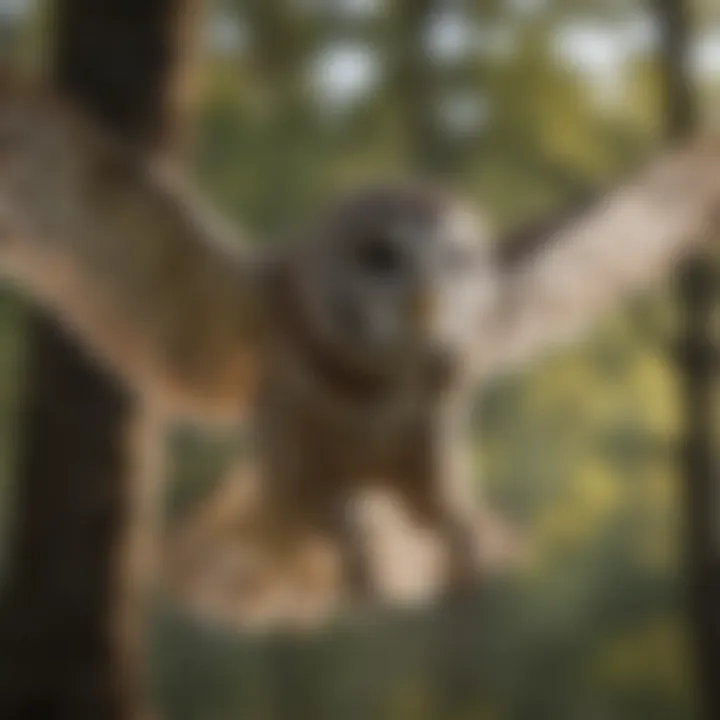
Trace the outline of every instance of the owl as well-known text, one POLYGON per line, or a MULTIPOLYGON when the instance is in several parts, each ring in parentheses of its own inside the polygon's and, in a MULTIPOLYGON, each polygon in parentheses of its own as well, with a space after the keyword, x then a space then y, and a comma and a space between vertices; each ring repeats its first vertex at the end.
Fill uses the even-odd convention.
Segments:
POLYGON ((435 188, 413 184, 363 188, 335 201, 317 220, 278 250, 244 242, 207 207, 179 171, 142 156, 98 128, 75 109, 44 91, 6 82, 0 93, 0 267, 7 278, 57 315, 97 359, 168 416, 209 424, 250 420, 255 438, 254 460, 260 488, 256 517, 271 550, 280 558, 292 553, 302 538, 331 539, 338 548, 344 598, 363 601, 377 596, 361 530, 353 511, 355 500, 374 488, 387 489, 417 522, 438 537, 443 558, 440 588, 453 592, 473 586, 478 577, 477 509, 468 465, 465 435, 473 391, 494 374, 523 362, 580 333, 623 298, 663 277, 707 236, 720 208, 720 150, 715 144, 696 142, 668 151, 623 185, 563 220, 500 242, 470 203, 435 188))

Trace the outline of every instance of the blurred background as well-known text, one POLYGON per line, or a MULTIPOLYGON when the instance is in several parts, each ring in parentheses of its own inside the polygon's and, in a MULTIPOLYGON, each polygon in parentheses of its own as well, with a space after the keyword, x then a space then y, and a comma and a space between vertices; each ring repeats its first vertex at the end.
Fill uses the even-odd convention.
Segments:
MULTIPOLYGON (((315 635, 248 637, 228 627, 199 621, 170 602, 156 603, 150 661, 154 693, 170 720, 220 720, 225 718, 575 720, 681 720, 699 717, 681 584, 681 485, 676 463, 683 422, 671 344, 677 329, 677 307, 669 285, 609 318, 583 344, 562 351, 522 374, 500 378, 478 397, 475 430, 479 488, 491 509, 521 531, 526 556, 522 564, 490 578, 476 607, 463 609, 461 632, 447 628, 447 619, 430 612, 383 614, 361 629, 341 621, 315 635)), ((658 149, 666 136, 657 15, 660 4, 635 0, 462 0, 431 3, 376 0, 216 0, 202 16, 202 85, 189 153, 196 176, 212 198, 252 235, 274 241, 311 217, 341 189, 366 181, 430 173, 477 199, 499 228, 511 228, 560 207, 591 187, 607 187, 658 149)), ((14 474, 19 380, 23 375, 23 309, 8 295, 0 306, 0 528, 0 571, 13 524, 14 474)), ((238 454, 237 442, 210 442, 183 429, 174 434, 172 473, 164 496, 168 527, 187 519, 222 482, 228 458, 238 454)), ((696 1, 691 70, 704 125, 720 119, 720 4, 696 1)), ((48 27, 44 2, 0 0, 0 42, 5 60, 29 68, 42 63, 48 27)))

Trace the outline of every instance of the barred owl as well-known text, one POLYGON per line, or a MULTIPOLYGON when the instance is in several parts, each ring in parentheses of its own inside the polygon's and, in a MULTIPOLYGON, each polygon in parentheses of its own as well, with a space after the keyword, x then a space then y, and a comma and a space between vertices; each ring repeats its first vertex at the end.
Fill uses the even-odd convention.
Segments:
POLYGON ((348 503, 366 487, 391 488, 418 521, 434 529, 446 548, 445 586, 465 587, 477 578, 476 508, 463 446, 472 391, 480 382, 511 364, 525 361, 566 338, 574 337, 620 299, 662 277, 707 234, 720 206, 720 153, 717 146, 695 143, 667 152, 636 177, 559 225, 526 236, 521 243, 499 243, 469 204, 427 187, 375 187, 340 200, 293 242, 272 253, 240 242, 201 202, 178 173, 137 155, 56 98, 6 83, 0 93, 0 264, 5 274, 59 316, 97 358, 170 415, 179 414, 204 422, 250 416, 256 435, 263 515, 275 549, 291 548, 300 533, 337 539, 341 546, 343 575, 350 598, 373 596, 373 583, 348 503))

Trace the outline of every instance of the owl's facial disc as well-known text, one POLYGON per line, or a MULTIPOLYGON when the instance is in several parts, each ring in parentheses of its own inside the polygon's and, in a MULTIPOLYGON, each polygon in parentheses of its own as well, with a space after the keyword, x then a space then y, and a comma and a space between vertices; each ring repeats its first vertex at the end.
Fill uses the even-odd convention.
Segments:
POLYGON ((409 190, 378 190, 351 198, 334 217, 322 252, 324 268, 318 305, 319 318, 328 336, 354 362, 384 370, 393 367, 399 369, 444 356, 450 363, 465 352, 469 343, 477 335, 480 311, 488 301, 490 270, 485 239, 472 216, 436 195, 409 190))

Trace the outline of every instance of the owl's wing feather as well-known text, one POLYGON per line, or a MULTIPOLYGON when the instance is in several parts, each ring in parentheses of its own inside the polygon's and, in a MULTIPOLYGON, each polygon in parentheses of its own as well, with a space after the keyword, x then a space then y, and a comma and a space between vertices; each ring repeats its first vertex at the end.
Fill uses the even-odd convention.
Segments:
POLYGON ((573 339, 603 313, 610 310, 631 293, 641 291, 668 274, 678 262, 699 246, 720 214, 720 147, 699 142, 690 147, 672 151, 653 162, 647 170, 615 191, 563 213, 558 222, 541 223, 499 244, 500 302, 489 364, 495 369, 508 368, 532 358, 555 345, 573 339))
POLYGON ((0 272, 14 280, 61 319, 100 361, 127 378, 138 390, 174 410, 238 415, 252 390, 260 354, 263 304, 258 276, 259 260, 234 240, 172 169, 155 165, 107 135, 73 109, 44 91, 4 81, 0 86, 0 272))

